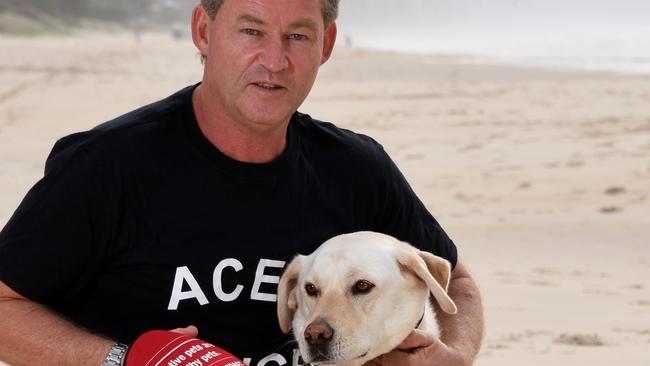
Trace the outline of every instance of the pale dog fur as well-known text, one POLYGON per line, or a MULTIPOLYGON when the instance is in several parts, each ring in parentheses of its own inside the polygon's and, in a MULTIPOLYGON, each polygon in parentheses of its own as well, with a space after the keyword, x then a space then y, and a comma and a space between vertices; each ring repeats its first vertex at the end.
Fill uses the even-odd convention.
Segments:
POLYGON ((356 366, 394 349, 415 327, 422 317, 418 328, 439 335, 439 329, 433 308, 429 300, 429 293, 433 294, 443 311, 456 314, 456 306, 446 293, 450 277, 450 264, 446 260, 415 248, 390 236, 373 232, 356 232, 335 237, 322 244, 318 249, 308 256, 297 256, 288 266, 281 278, 278 289, 278 319, 283 332, 288 333, 292 329, 305 363, 347 366, 356 366), (325 354, 314 354, 304 336, 305 328, 314 321, 325 322, 335 331, 325 354), (376 286, 366 294, 353 294, 351 288, 360 280, 367 280, 376 286), (307 283, 314 284, 319 291, 318 297, 308 296, 305 289, 307 283))

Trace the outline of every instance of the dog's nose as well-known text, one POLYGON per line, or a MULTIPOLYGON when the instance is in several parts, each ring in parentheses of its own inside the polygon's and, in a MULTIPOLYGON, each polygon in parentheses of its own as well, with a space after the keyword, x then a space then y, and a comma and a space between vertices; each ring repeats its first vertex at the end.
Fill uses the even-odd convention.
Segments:
POLYGON ((306 341, 311 345, 323 345, 329 342, 333 336, 334 330, 325 322, 321 320, 316 321, 308 325, 304 332, 304 336, 306 341))

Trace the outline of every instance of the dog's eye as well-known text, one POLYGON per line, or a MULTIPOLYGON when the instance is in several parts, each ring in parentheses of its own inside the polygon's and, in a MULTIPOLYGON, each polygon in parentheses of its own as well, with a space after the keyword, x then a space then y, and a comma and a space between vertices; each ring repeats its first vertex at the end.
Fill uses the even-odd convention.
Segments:
POLYGON ((358 280, 352 288, 352 289, 353 294, 363 294, 367 293, 375 287, 375 285, 366 280, 358 280))
POLYGON ((305 290, 307 294, 308 295, 313 297, 318 296, 319 292, 317 288, 314 284, 308 283, 305 286, 305 290))

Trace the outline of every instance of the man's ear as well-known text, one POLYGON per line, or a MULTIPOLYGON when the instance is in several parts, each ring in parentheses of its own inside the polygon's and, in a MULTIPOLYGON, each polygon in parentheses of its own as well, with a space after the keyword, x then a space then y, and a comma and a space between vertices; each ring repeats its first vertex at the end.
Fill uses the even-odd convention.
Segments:
POLYGON ((209 38, 209 28, 213 21, 209 16, 203 6, 200 4, 193 9, 191 26, 192 32, 192 38, 195 45, 203 57, 206 57, 208 52, 209 38))
POLYGON ((326 27, 324 37, 323 52, 322 54, 321 65, 323 64, 331 57, 337 36, 337 27, 336 22, 333 21, 326 27))
POLYGON ((304 256, 298 255, 291 262, 286 269, 281 277, 278 287, 277 298, 277 312, 279 324, 282 331, 285 334, 289 332, 295 311, 298 306, 298 300, 296 290, 299 274, 303 266, 304 256))

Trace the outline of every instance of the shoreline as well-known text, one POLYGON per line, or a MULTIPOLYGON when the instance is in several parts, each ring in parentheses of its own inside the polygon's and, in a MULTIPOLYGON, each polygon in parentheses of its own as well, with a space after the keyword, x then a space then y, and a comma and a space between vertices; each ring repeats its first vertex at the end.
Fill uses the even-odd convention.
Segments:
POLYGON ((421 51, 401 50, 376 47, 348 47, 347 50, 357 50, 372 53, 393 53, 401 55, 430 57, 442 60, 446 59, 458 64, 483 66, 487 65, 545 71, 551 71, 564 73, 611 74, 615 76, 650 77, 650 61, 641 58, 645 62, 638 62, 631 68, 630 63, 639 59, 640 57, 616 58, 619 62, 613 61, 614 57, 608 64, 601 60, 599 64, 593 62, 589 65, 585 65, 588 56, 568 58, 563 58, 550 52, 546 53, 511 55, 486 52, 464 52, 448 50, 442 51, 421 51))

